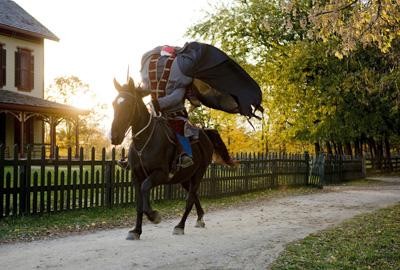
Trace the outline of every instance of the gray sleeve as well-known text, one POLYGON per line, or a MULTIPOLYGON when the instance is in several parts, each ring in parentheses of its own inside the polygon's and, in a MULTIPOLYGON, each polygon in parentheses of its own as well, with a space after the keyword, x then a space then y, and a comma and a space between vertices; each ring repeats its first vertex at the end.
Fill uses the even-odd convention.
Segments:
POLYGON ((158 98, 158 100, 160 107, 161 110, 169 109, 176 106, 177 105, 184 99, 185 93, 186 90, 183 88, 179 88, 177 89, 176 89, 170 94, 166 96, 158 98))

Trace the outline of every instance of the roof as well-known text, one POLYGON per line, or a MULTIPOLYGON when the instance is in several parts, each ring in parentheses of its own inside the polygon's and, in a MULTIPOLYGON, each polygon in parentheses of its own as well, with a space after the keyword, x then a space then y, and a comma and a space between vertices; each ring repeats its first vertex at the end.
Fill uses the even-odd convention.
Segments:
POLYGON ((27 12, 21 7, 13 1, 9 0, 0 0, 0 27, 5 29, 30 35, 35 37, 44 38, 56 41, 60 39, 27 12))
POLYGON ((39 113, 47 115, 75 116, 83 114, 87 114, 90 112, 87 110, 79 109, 71 106, 59 103, 46 100, 41 98, 35 97, 30 96, 13 91, 5 90, 0 90, 0 111, 3 110, 24 111, 27 112, 39 113))

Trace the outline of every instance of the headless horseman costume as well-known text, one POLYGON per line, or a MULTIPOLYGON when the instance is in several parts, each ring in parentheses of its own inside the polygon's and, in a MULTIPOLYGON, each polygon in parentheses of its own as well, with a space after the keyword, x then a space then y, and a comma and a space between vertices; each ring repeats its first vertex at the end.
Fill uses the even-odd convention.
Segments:
POLYGON ((159 46, 144 54, 141 61, 141 71, 142 81, 141 90, 151 94, 153 110, 155 114, 161 113, 169 119, 170 124, 177 133, 177 137, 183 149, 181 156, 181 167, 187 167, 194 163, 191 159, 191 148, 189 140, 184 135, 184 127, 188 115, 184 103, 186 97, 195 106, 202 104, 208 107, 230 113, 238 113, 245 116, 260 118, 254 114, 257 110, 262 112, 261 101, 261 91, 258 85, 238 64, 217 48, 211 45, 195 42, 185 43, 184 48, 165 46, 159 46))
MULTIPOLYGON (((238 113, 245 116, 258 118, 255 114, 256 110, 262 112, 261 101, 261 90, 257 83, 233 60, 223 52, 212 45, 196 42, 185 43, 184 48, 174 47, 176 56, 171 68, 171 73, 177 67, 182 77, 186 77, 192 84, 186 82, 189 90, 188 98, 196 104, 198 104, 195 99, 207 107, 231 113, 238 113)), ((144 54, 142 58, 142 67, 141 72, 144 83, 149 78, 146 78, 146 72, 148 60, 154 55, 160 55, 163 47, 159 46, 144 54)))

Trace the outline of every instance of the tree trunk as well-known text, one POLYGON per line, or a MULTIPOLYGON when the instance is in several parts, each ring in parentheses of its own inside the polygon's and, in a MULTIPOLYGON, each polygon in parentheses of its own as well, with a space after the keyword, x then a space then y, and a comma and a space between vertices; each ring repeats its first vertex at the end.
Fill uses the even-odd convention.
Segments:
POLYGON ((339 155, 337 145, 334 141, 332 142, 333 148, 335 155, 339 155))
POLYGON ((352 151, 352 147, 350 142, 346 142, 348 143, 345 143, 345 154, 351 156, 351 157, 353 156, 352 151))
POLYGON ((385 148, 385 157, 386 155, 385 161, 386 169, 388 169, 391 173, 393 170, 393 166, 391 161, 390 144, 389 140, 387 135, 386 134, 384 138, 385 148))
POLYGON ((333 155, 332 149, 331 145, 329 141, 326 141, 327 152, 329 155, 333 155))
POLYGON ((382 169, 383 153, 383 146, 382 139, 379 139, 376 143, 376 149, 377 153, 376 151, 377 164, 377 168, 380 170, 382 169))
POLYGON ((321 152, 321 148, 319 142, 315 142, 314 144, 315 150, 315 154, 317 155, 321 152))
POLYGON ((368 139, 368 143, 371 157, 369 158, 371 158, 372 168, 376 169, 377 168, 376 155, 376 145, 374 140, 372 137, 368 139))
POLYGON ((360 142, 361 156, 362 158, 364 155, 364 151, 367 152, 366 145, 365 143, 367 142, 367 138, 365 134, 362 134, 360 138, 360 142))
POLYGON ((337 145, 339 155, 343 156, 341 155, 345 154, 343 152, 343 147, 341 142, 340 141, 337 145))

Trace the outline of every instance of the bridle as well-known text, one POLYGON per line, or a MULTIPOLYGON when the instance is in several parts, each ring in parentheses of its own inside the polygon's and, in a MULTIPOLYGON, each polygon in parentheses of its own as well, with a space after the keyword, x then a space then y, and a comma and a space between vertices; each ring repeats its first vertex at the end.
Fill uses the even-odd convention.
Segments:
MULTIPOLYGON (((138 114, 139 102, 136 96, 133 94, 127 91, 122 91, 118 96, 122 97, 126 96, 134 100, 134 110, 132 114, 132 115, 136 115, 138 114)), ((149 127, 152 122, 153 118, 151 114, 149 114, 149 118, 146 124, 143 128, 136 132, 137 133, 132 134, 133 138, 136 138, 145 131, 149 127)), ((128 134, 134 123, 133 122, 134 118, 132 117, 129 123, 129 127, 126 132, 125 135, 125 136, 128 134)))
MULTIPOLYGON (((140 135, 149 128, 151 127, 151 130, 145 142, 139 151, 135 146, 134 140, 132 149, 134 150, 137 155, 139 159, 140 165, 146 177, 149 175, 143 164, 142 155, 144 150, 149 143, 155 132, 156 124, 152 119, 157 119, 163 118, 161 113, 154 115, 151 113, 149 113, 149 118, 145 126, 138 131, 136 133, 132 134, 133 140, 138 139, 139 135, 140 135)), ((139 106, 139 101, 137 97, 132 93, 128 91, 121 91, 119 95, 121 97, 125 96, 134 100, 134 110, 132 114, 134 115, 138 114, 139 106)), ((125 136, 128 134, 134 123, 133 124, 134 116, 130 121, 128 130, 126 131, 125 136)), ((168 135, 164 128, 164 133, 169 142, 175 145, 176 144, 168 135)))
MULTIPOLYGON (((133 140, 139 138, 137 137, 150 127, 151 123, 153 123, 152 128, 145 142, 141 148, 140 150, 136 149, 134 142, 133 145, 133 149, 136 153, 139 159, 141 167, 146 177, 148 177, 148 173, 143 164, 142 155, 143 151, 149 143, 154 133, 156 125, 153 120, 154 117, 158 117, 149 113, 149 118, 145 126, 142 128, 137 132, 133 134, 132 133, 133 140)), ((139 106, 139 102, 136 96, 131 93, 127 91, 124 91, 119 94, 119 96, 125 95, 134 100, 134 110, 132 114, 135 115, 138 113, 139 106)), ((125 136, 128 134, 134 123, 133 124, 134 116, 130 121, 128 130, 126 131, 125 136)))

